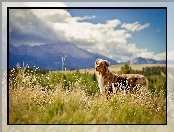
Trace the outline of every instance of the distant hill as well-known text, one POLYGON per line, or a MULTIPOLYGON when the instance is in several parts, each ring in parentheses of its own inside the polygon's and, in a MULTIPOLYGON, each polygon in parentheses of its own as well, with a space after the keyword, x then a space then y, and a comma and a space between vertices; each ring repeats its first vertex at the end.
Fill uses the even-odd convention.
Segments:
POLYGON ((55 70, 61 70, 62 68, 62 57, 66 55, 66 59, 65 66, 67 70, 72 69, 79 69, 90 68, 94 68, 94 63, 97 58, 100 58, 108 60, 111 64, 111 65, 115 65, 119 63, 118 62, 114 60, 99 54, 89 52, 89 51, 82 49, 73 44, 63 42, 61 43, 47 44, 43 45, 35 46, 22 45, 17 47, 12 45, 11 43, 9 46, 9 67, 15 67, 17 63, 18 63, 22 64, 23 62, 26 64, 27 64, 32 67, 34 66, 46 69, 55 70))
POLYGON ((137 57, 127 62, 129 64, 166 64, 166 61, 164 60, 157 61, 159 60, 157 60, 144 58, 140 57, 137 57))

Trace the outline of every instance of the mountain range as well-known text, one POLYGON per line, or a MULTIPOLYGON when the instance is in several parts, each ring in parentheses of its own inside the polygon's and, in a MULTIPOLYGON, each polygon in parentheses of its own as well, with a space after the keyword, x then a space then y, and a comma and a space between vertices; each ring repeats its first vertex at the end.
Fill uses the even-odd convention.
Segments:
POLYGON ((109 61, 111 65, 115 65, 119 63, 118 62, 114 60, 96 53, 92 53, 86 50, 80 48, 73 44, 62 42, 63 43, 59 43, 40 45, 36 46, 22 45, 17 47, 12 45, 11 43, 9 46, 9 67, 15 67, 17 63, 18 63, 22 64, 23 62, 26 64, 27 64, 32 67, 34 66, 46 69, 57 70, 61 70, 62 68, 62 57, 65 57, 66 54, 65 65, 66 69, 75 69, 90 68, 94 68, 94 63, 96 59, 100 58, 105 59, 109 61))
POLYGON ((9 45, 9 67, 16 67, 17 62, 18 63, 22 64, 23 62, 31 67, 35 66, 38 67, 45 69, 56 70, 61 70, 62 68, 62 57, 66 57, 65 62, 65 66, 67 70, 73 69, 77 69, 94 68, 94 63, 96 59, 100 58, 105 59, 109 61, 111 65, 124 64, 124 63, 133 64, 166 64, 166 61, 158 61, 151 59, 147 59, 139 57, 133 59, 127 62, 118 63, 117 61, 96 53, 92 53, 88 51, 78 47, 74 44, 73 44, 66 42, 59 42, 59 43, 40 45, 35 46, 23 45, 19 46, 15 46, 12 44, 9 45))
POLYGON ((129 61, 128 60, 128 64, 166 64, 166 61, 164 60, 157 60, 145 58, 139 57, 137 57, 133 59, 129 61))

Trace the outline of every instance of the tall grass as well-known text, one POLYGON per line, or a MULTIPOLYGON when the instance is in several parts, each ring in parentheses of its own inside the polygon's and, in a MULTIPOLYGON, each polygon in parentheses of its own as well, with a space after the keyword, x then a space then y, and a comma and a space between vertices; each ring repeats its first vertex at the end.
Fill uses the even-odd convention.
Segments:
POLYGON ((21 69, 16 73, 14 69, 10 70, 9 91, 9 123, 12 124, 166 124, 166 98, 163 92, 153 93, 149 92, 142 94, 124 94, 120 93, 107 100, 99 94, 98 87, 89 81, 88 78, 93 77, 90 75, 84 80, 85 74, 79 73, 69 73, 68 76, 72 76, 73 79, 64 78, 59 74, 38 74, 35 72, 30 72, 25 70, 25 72, 21 69), (93 92, 95 94, 90 94, 93 92))

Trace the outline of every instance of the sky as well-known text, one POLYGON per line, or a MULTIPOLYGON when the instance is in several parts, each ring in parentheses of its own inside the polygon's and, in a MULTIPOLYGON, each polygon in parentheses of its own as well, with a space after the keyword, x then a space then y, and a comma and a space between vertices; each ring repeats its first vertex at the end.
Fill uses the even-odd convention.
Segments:
MULTIPOLYGON (((166 10, 158 9, 66 9, 42 10, 37 9, 27 10, 23 9, 21 10, 10 10, 9 16, 10 24, 9 30, 10 36, 10 43, 17 46, 25 44, 30 45, 36 45, 60 42, 61 41, 67 41, 77 45, 79 47, 87 50, 94 53, 98 53, 104 55, 113 59, 117 60, 118 62, 127 61, 135 57, 139 57, 150 58, 158 60, 166 60, 166 10)), ((171 43, 169 46, 170 47, 168 52, 170 56, 167 58, 173 59, 174 52, 174 48, 171 42, 171 33, 169 33, 174 31, 168 28, 169 35, 168 43, 171 43)), ((41 6, 40 3, 29 3, 25 2, 20 4, 14 3, 9 3, 13 6, 22 6, 26 7, 31 6, 41 6)), ((43 2, 42 6, 72 6, 74 5, 71 3, 54 3, 44 4, 43 2)), ((6 22, 3 18, 2 26, 4 34, 2 36, 4 39, 5 37, 6 22)), ((168 17, 172 16, 171 13, 173 10, 170 4, 166 4, 168 8, 168 17)), ((6 40, 3 39, 2 53, 6 53, 6 40)), ((173 18, 168 18, 167 25, 172 27, 173 18)), ((2 11, 6 11, 5 7, 10 5, 4 3, 3 6, 2 11)), ((165 4, 156 4, 158 6, 165 6, 165 4)), ((127 3, 128 7, 133 3, 127 3)), ((121 7, 122 5, 117 4, 117 7, 121 7)), ((86 4, 87 7, 91 5, 86 4)), ((136 7, 135 3, 133 7, 136 7)), ((109 7, 114 5, 108 5, 109 7)))

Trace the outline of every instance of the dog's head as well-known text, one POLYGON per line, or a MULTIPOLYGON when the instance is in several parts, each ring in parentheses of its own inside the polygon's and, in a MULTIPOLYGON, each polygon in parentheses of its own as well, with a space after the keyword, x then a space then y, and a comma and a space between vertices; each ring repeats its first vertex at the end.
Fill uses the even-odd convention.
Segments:
POLYGON ((97 59, 95 62, 95 70, 99 72, 99 74, 102 73, 100 74, 104 74, 108 68, 110 64, 107 60, 97 59))

